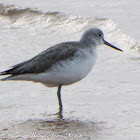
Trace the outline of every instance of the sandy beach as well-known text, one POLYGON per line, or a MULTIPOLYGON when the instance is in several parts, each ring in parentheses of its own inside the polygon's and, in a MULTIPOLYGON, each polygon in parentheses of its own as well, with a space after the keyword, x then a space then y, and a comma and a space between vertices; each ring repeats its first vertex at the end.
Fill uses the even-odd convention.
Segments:
POLYGON ((140 25, 137 17, 139 16, 140 12, 138 7, 140 4, 138 0, 129 3, 114 1, 117 3, 108 3, 104 4, 104 0, 94 2, 90 1, 86 2, 82 0, 76 2, 72 0, 60 2, 55 1, 47 1, 47 5, 44 0, 21 1, 15 0, 1 0, 0 11, 0 71, 3 71, 14 65, 31 58, 44 50, 57 43, 69 41, 79 40, 83 32, 90 27, 96 27, 102 29, 105 35, 107 41, 124 50, 123 53, 110 48, 104 45, 101 45, 98 50, 98 60, 95 66, 88 76, 81 81, 69 86, 64 86, 62 89, 62 98, 64 107, 63 114, 63 119, 59 119, 57 114, 58 110, 58 105, 56 93, 57 88, 48 88, 38 83, 13 81, 0 82, 0 139, 5 140, 26 140, 107 140, 105 139, 112 140, 139 140, 140 138, 140 80, 140 48, 139 37, 140 33, 138 29, 140 25), (95 7, 99 7, 97 11, 95 7), (130 6, 132 10, 130 11, 130 6))

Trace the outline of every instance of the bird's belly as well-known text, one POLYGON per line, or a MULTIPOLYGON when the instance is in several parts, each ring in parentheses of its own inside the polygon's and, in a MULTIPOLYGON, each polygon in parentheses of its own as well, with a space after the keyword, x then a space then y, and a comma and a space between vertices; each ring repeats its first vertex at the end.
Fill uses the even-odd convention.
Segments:
POLYGON ((46 85, 51 87, 58 86, 60 84, 64 85, 68 85, 76 82, 84 78, 90 72, 94 65, 96 61, 96 57, 95 56, 84 60, 72 60, 74 61, 69 60, 65 61, 61 61, 60 63, 54 65, 50 70, 43 73, 37 75, 36 80, 46 85))

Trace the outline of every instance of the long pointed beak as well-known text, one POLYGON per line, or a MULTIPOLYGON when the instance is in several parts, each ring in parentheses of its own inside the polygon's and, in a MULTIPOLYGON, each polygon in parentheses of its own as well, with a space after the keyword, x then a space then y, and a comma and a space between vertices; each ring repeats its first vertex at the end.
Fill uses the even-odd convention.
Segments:
POLYGON ((119 51, 124 51, 120 49, 111 44, 104 40, 104 44, 106 45, 119 51))

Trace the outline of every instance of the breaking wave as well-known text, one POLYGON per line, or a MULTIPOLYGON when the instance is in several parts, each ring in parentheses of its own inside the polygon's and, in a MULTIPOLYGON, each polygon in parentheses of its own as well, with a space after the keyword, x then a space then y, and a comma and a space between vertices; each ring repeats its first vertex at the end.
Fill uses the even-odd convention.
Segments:
POLYGON ((100 28, 104 31, 105 35, 105 38, 111 42, 115 42, 115 44, 116 44, 125 51, 130 50, 128 51, 133 51, 139 53, 140 53, 140 43, 127 35, 122 33, 121 31, 113 21, 109 19, 101 18, 84 18, 79 16, 71 15, 67 15, 63 13, 57 12, 45 12, 39 11, 35 9, 26 8, 22 9, 12 5, 13 6, 6 6, 0 5, 0 21, 7 23, 9 25, 13 26, 17 28, 26 28, 31 27, 38 28, 41 23, 42 28, 53 29, 51 30, 57 31, 57 30, 61 31, 63 29, 62 28, 71 33, 77 33, 82 32, 88 28, 92 27, 96 27, 100 28))

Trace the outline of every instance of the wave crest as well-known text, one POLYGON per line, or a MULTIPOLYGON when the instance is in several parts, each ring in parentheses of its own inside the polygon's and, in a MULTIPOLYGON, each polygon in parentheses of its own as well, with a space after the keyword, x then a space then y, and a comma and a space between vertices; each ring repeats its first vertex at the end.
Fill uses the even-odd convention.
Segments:
POLYGON ((20 26, 20 28, 24 28, 27 27, 32 26, 35 28, 41 27, 39 26, 40 24, 42 28, 51 28, 57 30, 59 27, 59 30, 62 26, 67 32, 76 33, 82 32, 88 28, 95 27, 101 28, 104 32, 105 34, 105 38, 106 38, 111 42, 115 42, 118 46, 126 51, 128 50, 132 50, 136 52, 140 53, 140 42, 137 41, 133 39, 127 35, 123 33, 122 32, 112 20, 103 18, 84 18, 79 16, 73 15, 67 15, 63 13, 57 12, 45 12, 45 13, 36 9, 24 8, 19 8, 13 5, 9 6, 0 5, 0 18, 1 18, 11 22, 9 23, 12 25, 20 26), (21 26, 21 25, 25 25, 22 27, 21 26))

